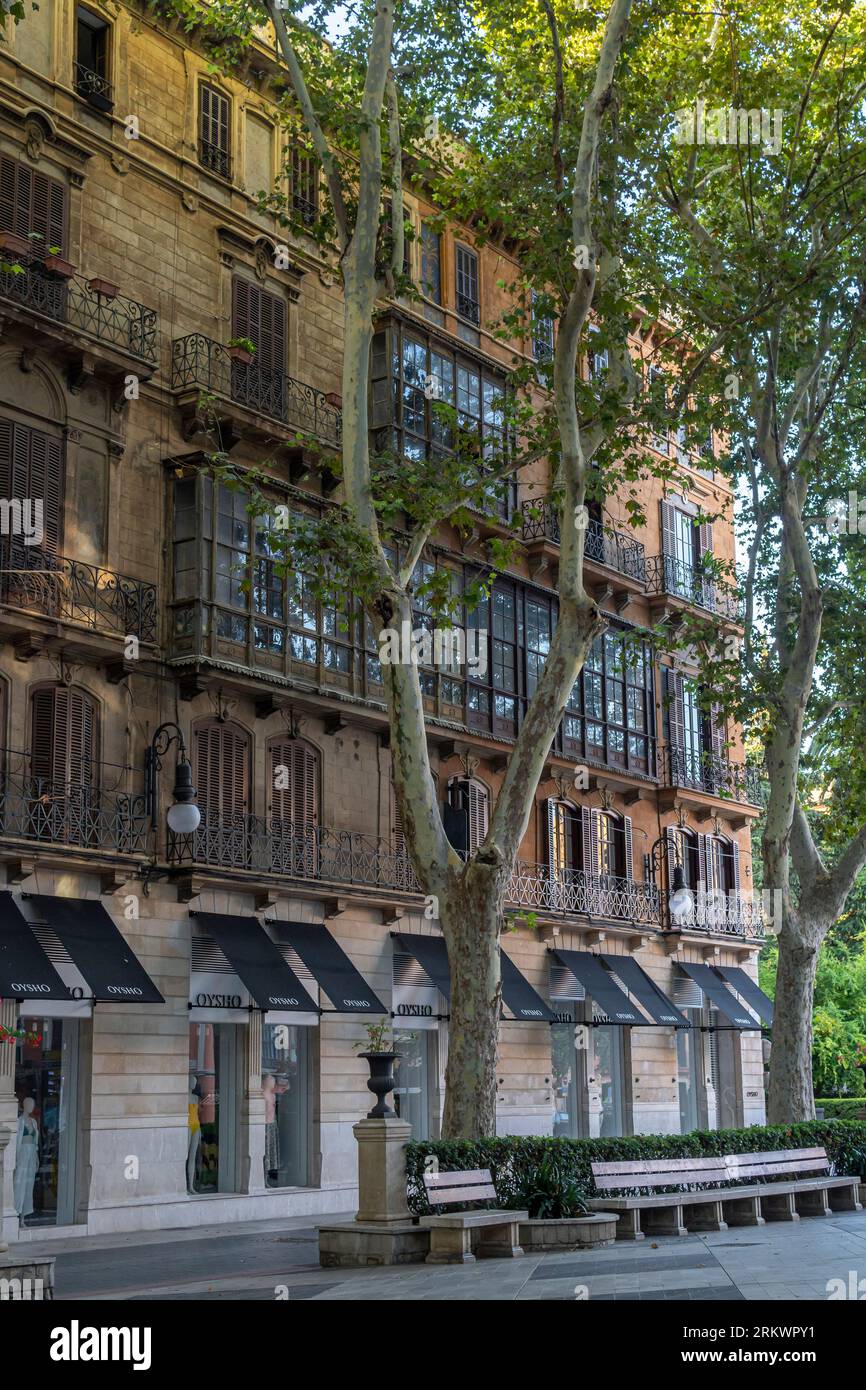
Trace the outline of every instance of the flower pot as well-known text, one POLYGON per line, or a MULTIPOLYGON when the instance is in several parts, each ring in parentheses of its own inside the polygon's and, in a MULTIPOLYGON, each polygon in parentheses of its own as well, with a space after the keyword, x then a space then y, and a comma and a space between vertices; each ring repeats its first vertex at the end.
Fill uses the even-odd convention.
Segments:
POLYGON ((94 277, 88 281, 88 287, 92 292, 110 300, 116 297, 119 291, 117 285, 104 279, 98 277, 94 277))
POLYGON ((227 351, 231 360, 245 364, 250 364, 253 360, 253 354, 243 347, 237 346, 228 346, 227 351))
POLYGON ((49 254, 43 258, 43 265, 46 272, 60 279, 66 280, 71 279, 75 272, 75 266, 70 262, 59 255, 49 254))
POLYGON ((0 251, 4 251, 16 256, 22 256, 27 254, 31 248, 31 244, 28 238, 6 231, 0 233, 0 251))
POLYGON ((378 1118, 395 1117, 396 1112, 385 1103, 385 1097, 394 1089, 395 1081, 393 1070, 394 1064, 400 1054, 375 1052, 365 1052, 358 1054, 369 1062, 370 1074, 366 1086, 377 1098, 377 1103, 367 1115, 367 1118, 378 1118))
POLYGON ((336 409, 342 409, 342 397, 338 393, 330 392, 331 393, 326 393, 324 398, 327 404, 336 409))

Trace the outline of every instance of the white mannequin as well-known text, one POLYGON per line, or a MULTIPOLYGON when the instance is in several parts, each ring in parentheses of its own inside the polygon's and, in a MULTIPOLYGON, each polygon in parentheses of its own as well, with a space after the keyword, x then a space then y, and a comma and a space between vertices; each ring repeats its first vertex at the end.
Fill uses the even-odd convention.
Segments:
POLYGON ((192 1194, 195 1190, 196 1163, 201 1142, 201 1133, 199 1117, 199 1095, 197 1078, 193 1077, 189 1083, 188 1103, 189 1107, 189 1133, 187 1163, 186 1167, 188 1192, 192 1194))
POLYGON ((34 1115, 35 1103, 34 1098, 28 1097, 22 1101, 22 1109, 18 1119, 16 1157, 16 1164, 13 1180, 13 1198, 15 1208, 21 1218, 33 1213, 33 1194, 39 1159, 39 1125, 34 1115))

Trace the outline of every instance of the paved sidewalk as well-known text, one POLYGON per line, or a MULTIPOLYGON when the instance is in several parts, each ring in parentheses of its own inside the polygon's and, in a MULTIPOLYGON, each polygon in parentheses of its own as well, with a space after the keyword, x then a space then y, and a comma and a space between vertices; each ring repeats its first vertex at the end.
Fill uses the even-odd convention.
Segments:
POLYGON ((57 1299, 160 1300, 418 1300, 678 1300, 827 1300, 829 1280, 866 1279, 866 1211, 685 1237, 619 1243, 604 1250, 526 1256, 516 1260, 485 1260, 469 1266, 410 1266, 352 1271, 319 1268, 316 1232, 307 1217, 283 1222, 252 1222, 226 1227, 26 1243, 28 1257, 43 1251, 56 1254, 57 1299))

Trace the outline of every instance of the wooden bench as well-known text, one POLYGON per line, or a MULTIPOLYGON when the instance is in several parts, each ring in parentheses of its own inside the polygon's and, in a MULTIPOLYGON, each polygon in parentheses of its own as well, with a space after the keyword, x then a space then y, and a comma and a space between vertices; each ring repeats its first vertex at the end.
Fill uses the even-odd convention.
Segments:
MULTIPOLYGON (((515 1257, 524 1254, 519 1242, 519 1223, 528 1220, 528 1212, 485 1209, 422 1217, 419 1224, 430 1231, 430 1251, 426 1258, 427 1263, 471 1263, 477 1258, 473 1250, 473 1233, 478 1237, 474 1247, 479 1257, 515 1257)), ((497 1198, 489 1169, 424 1173, 424 1184, 427 1197, 432 1206, 446 1206, 497 1198)))
POLYGON ((684 1235, 691 1231, 723 1231, 729 1226, 762 1225, 767 1220, 799 1220, 801 1215, 831 1215, 832 1211, 861 1211, 857 1198, 858 1178, 828 1176, 830 1165, 824 1147, 711 1157, 592 1163, 592 1172, 597 1190, 614 1195, 591 1199, 588 1206, 620 1213, 616 1238, 638 1240, 647 1235, 684 1235), (635 1188, 679 1188, 673 1192, 634 1195, 635 1188), (698 1184, 726 1184, 706 1190, 696 1190, 698 1184))

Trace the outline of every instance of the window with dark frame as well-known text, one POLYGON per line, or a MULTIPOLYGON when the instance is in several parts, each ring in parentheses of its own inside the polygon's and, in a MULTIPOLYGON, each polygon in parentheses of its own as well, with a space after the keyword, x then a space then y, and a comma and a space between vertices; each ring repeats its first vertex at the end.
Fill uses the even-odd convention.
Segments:
POLYGON ((423 223, 421 230, 421 292, 436 305, 442 305, 441 265, 441 235, 428 223, 423 223))
POLYGON ((199 161, 206 169, 224 179, 231 179, 231 152, 230 129, 231 106, 228 98, 210 84, 202 82, 199 88, 199 161))
POLYGON ((104 18, 82 5, 78 5, 76 11, 75 89, 78 95, 98 109, 108 112, 113 109, 109 67, 110 25, 104 18))
POLYGON ((532 297, 532 331, 533 353, 534 360, 541 364, 551 360, 554 353, 554 321, 552 315, 539 313, 538 309, 539 295, 533 290, 532 297))
POLYGON ((292 207, 304 224, 308 226, 315 222, 319 214, 319 166, 314 156, 296 143, 292 147, 291 179, 292 207))
POLYGON ((476 252, 455 241, 455 297, 457 315, 477 327, 480 323, 479 278, 478 256, 476 252))

